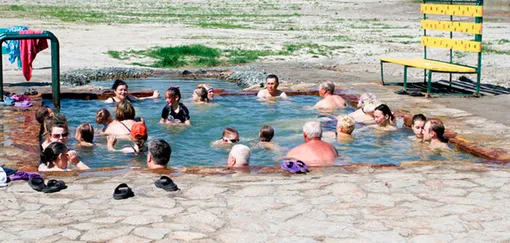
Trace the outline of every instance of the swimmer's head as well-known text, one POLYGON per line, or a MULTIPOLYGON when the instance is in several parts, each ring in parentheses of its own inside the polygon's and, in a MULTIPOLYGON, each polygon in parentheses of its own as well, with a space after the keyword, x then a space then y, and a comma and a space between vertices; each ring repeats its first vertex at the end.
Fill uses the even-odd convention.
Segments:
POLYGON ((370 101, 376 100, 376 96, 371 93, 367 93, 369 92, 362 94, 359 99, 357 107, 359 108, 363 108, 366 103, 370 101))
POLYGON ((337 132, 339 132, 347 134, 351 134, 353 131, 355 127, 355 120, 352 116, 342 115, 340 116, 338 116, 337 128, 337 132))
POLYGON ((267 125, 265 125, 260 129, 259 133, 259 137, 261 142, 270 142, 274 136, 274 130, 271 126, 267 125))
POLYGON ((426 117, 422 114, 417 114, 413 116, 412 121, 412 129, 417 138, 423 138, 423 132, 424 126, 426 122, 426 117))

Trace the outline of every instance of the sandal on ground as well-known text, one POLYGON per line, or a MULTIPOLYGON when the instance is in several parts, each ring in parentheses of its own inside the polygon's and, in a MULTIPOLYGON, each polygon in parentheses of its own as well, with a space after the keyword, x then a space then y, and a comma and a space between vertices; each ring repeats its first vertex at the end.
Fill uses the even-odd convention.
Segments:
POLYGON ((154 183, 156 187, 161 188, 167 191, 175 191, 180 190, 177 186, 173 181, 172 179, 166 176, 160 176, 162 177, 154 182, 154 183))
POLYGON ((60 180, 57 181, 57 180, 52 179, 47 182, 46 189, 45 187, 42 191, 45 193, 52 193, 60 191, 67 188, 67 186, 64 181, 60 180))
POLYGON ((420 97, 424 96, 421 92, 417 91, 413 91, 415 92, 410 92, 409 95, 410 96, 416 97, 420 97))
POLYGON ((30 186, 32 188, 37 191, 41 191, 47 187, 44 183, 44 179, 40 178, 30 178, 28 182, 28 183, 30 186))
POLYGON ((408 93, 406 90, 402 89, 394 92, 396 94, 403 95, 407 95, 408 93))
POLYGON ((127 184, 123 183, 122 183, 115 189, 113 195, 114 199, 118 200, 125 199, 129 198, 134 196, 134 194, 130 187, 127 184))
POLYGON ((301 169, 296 162, 292 161, 283 161, 281 164, 281 168, 293 174, 300 173, 301 171, 301 169))

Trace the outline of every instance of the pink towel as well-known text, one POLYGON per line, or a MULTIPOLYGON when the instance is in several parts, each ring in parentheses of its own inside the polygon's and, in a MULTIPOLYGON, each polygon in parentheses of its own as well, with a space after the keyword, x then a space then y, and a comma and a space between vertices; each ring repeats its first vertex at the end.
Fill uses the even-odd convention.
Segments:
MULTIPOLYGON (((20 40, 20 56, 22 64, 22 72, 28 82, 32 76, 32 64, 38 52, 39 52, 49 47, 46 39, 27 39, 25 40, 20 40)), ((19 34, 40 34, 44 32, 41 30, 24 30, 19 32, 19 34)))

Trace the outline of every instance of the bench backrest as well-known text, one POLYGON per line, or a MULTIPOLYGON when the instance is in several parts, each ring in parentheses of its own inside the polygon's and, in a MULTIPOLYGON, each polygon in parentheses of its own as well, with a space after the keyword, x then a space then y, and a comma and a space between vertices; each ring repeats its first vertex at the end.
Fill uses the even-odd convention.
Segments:
POLYGON ((427 47, 445 48, 450 50, 450 63, 453 63, 453 50, 472 52, 478 53, 478 64, 476 68, 480 68, 481 64, 482 44, 483 3, 483 0, 423 0, 423 4, 421 4, 421 13, 424 15, 421 24, 424 34, 421 38, 421 43, 424 48, 424 58, 427 58, 427 47), (427 36, 427 30, 445 31, 450 33, 450 38, 437 37, 427 36), (454 32, 468 34, 474 34, 473 40, 453 39, 454 32), (462 22, 453 20, 453 16, 468 17, 472 17, 475 22, 462 22), (449 16, 451 20, 433 20, 428 18, 432 15, 435 16, 449 16))

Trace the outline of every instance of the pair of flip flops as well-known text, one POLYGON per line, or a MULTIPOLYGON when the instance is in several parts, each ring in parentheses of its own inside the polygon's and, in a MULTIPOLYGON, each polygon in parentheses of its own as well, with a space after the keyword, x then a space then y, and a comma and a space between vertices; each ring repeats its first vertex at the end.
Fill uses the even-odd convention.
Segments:
POLYGON ((176 184, 174 183, 172 179, 166 176, 161 176, 160 179, 156 180, 154 183, 156 187, 163 189, 166 191, 176 191, 180 190, 176 184))
POLYGON ((121 184, 115 188, 113 195, 114 199, 118 200, 125 199, 135 196, 132 190, 127 184, 123 183, 121 184))
POLYGON ((305 173, 309 172, 309 171, 306 164, 302 161, 301 160, 298 160, 294 161, 283 161, 281 164, 281 168, 293 174, 301 173, 305 173))
POLYGON ((407 92, 406 90, 402 89, 402 90, 395 91, 394 93, 396 94, 403 95, 407 95, 417 97, 425 96, 420 92, 419 91, 407 92))
MULTIPOLYGON (((134 196, 134 192, 132 190, 127 184, 123 183, 122 183, 114 190, 113 197, 117 200, 126 199, 134 196)), ((166 191, 176 191, 180 190, 177 186, 173 181, 173 180, 166 176, 160 176, 162 177, 154 182, 154 183, 156 187, 163 189, 166 191)))
POLYGON ((28 172, 22 171, 16 171, 15 173, 10 176, 10 180, 14 181, 19 180, 29 180, 33 178, 43 178, 40 174, 28 172))
POLYGON ((30 178, 28 182, 28 183, 34 190, 46 193, 52 193, 60 191, 67 188, 67 186, 64 181, 60 180, 56 180, 52 179, 47 182, 45 185, 44 180, 44 179, 40 177, 36 177, 34 178, 30 178))
POLYGON ((31 95, 37 95, 38 93, 38 91, 36 89, 30 88, 28 89, 24 92, 24 95, 28 96, 31 95))

